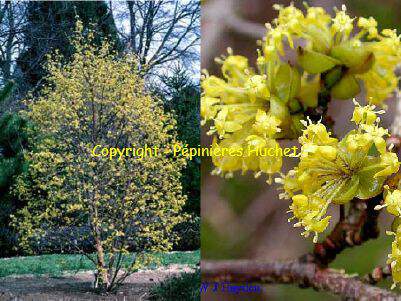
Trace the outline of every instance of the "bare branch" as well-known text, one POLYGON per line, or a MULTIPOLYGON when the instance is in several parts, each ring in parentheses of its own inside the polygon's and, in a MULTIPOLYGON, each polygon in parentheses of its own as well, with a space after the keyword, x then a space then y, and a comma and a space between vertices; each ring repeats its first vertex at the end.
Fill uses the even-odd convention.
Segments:
POLYGON ((387 278, 391 277, 391 269, 390 265, 387 265, 383 267, 378 267, 374 268, 372 272, 368 274, 364 277, 364 281, 370 284, 372 284, 374 285, 387 278))
POLYGON ((157 0, 153 1, 128 1, 124 7, 120 7, 120 11, 119 18, 129 18, 129 31, 127 34, 127 28, 120 28, 120 36, 124 41, 128 51, 132 52, 138 56, 142 68, 149 73, 151 69, 157 66, 173 60, 177 60, 183 62, 194 58, 195 48, 199 43, 200 39, 200 3, 196 0, 192 0, 185 2, 166 0, 157 0))
POLYGON ((401 297, 384 289, 378 288, 363 282, 357 277, 352 277, 336 270, 319 268, 316 264, 297 261, 265 263, 254 261, 238 260, 240 261, 202 261, 201 266, 203 280, 218 281, 245 282, 274 283, 277 284, 297 284, 303 287, 310 287, 320 291, 326 291, 349 299, 366 300, 380 300, 384 301, 395 300, 401 300, 401 297))

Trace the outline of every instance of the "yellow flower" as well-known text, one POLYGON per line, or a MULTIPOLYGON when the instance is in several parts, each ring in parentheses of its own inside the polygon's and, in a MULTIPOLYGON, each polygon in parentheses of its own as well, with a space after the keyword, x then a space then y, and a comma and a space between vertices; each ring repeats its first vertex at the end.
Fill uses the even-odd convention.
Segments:
POLYGON ((222 68, 222 72, 225 77, 225 78, 234 83, 239 84, 244 81, 245 77, 245 73, 248 68, 249 68, 248 63, 248 59, 245 57, 237 55, 232 55, 232 52, 229 48, 229 56, 223 60, 222 68))
POLYGON ((333 19, 332 32, 333 36, 340 33, 342 34, 342 39, 348 38, 350 33, 353 29, 353 20, 355 19, 350 18, 346 13, 346 9, 345 5, 342 5, 342 9, 341 10, 336 12, 336 16, 333 19))
POLYGON ((358 20, 358 26, 363 32, 367 32, 368 34, 368 38, 371 39, 376 38, 378 35, 377 24, 376 20, 372 17, 370 17, 367 19, 363 17, 360 17, 358 20))
POLYGON ((231 111, 229 107, 223 107, 218 113, 215 119, 215 127, 221 138, 226 136, 226 132, 231 133, 232 133, 241 129, 242 129, 241 121, 237 119, 235 115, 239 115, 236 113, 242 114, 243 112, 233 109, 231 111))
POLYGON ((360 128, 365 132, 366 132, 366 136, 370 138, 369 139, 373 141, 376 147, 380 153, 385 153, 386 151, 386 141, 382 138, 385 136, 389 136, 388 130, 378 126, 379 125, 375 125, 361 124, 360 128))
POLYGON ((202 88, 206 95, 210 97, 220 97, 224 95, 225 93, 226 84, 225 81, 215 76, 208 76, 202 80, 202 88))
MULTIPOLYGON (((314 239, 316 243, 317 234, 325 230, 331 217, 325 215, 329 204, 344 204, 355 198, 364 199, 372 198, 382 192, 383 184, 387 177, 398 171, 400 163, 396 154, 389 151, 382 144, 383 136, 388 132, 378 125, 379 119, 374 117, 374 123, 370 125, 372 118, 372 106, 360 107, 357 103, 353 117, 358 126, 357 130, 353 130, 340 141, 331 137, 323 124, 303 123, 306 127, 303 134, 299 139, 301 146, 300 161, 298 165, 285 176, 275 181, 282 184, 285 192, 279 196, 293 200, 290 210, 298 221, 295 225, 304 227, 305 231, 302 235, 306 236, 315 232, 314 239)), ((401 192, 395 192, 389 195, 385 205, 394 212, 395 203, 401 192)))
POLYGON ((204 96, 205 97, 201 97, 201 115, 205 118, 202 120, 202 124, 205 124, 206 121, 214 118, 216 115, 218 111, 218 107, 216 105, 221 101, 217 98, 204 96))
POLYGON ((290 208, 296 218, 300 219, 307 215, 307 212, 309 205, 308 197, 304 195, 300 194, 295 196, 292 199, 293 202, 290 208))
POLYGON ((390 152, 386 152, 382 154, 381 153, 379 165, 380 165, 384 168, 383 169, 377 172, 374 176, 375 178, 382 177, 386 177, 398 172, 400 164, 400 163, 396 154, 390 152))
POLYGON ((401 229, 399 226, 394 232, 389 231, 387 234, 395 236, 395 238, 393 242, 392 243, 391 252, 388 256, 387 264, 390 264, 393 282, 391 289, 394 289, 397 285, 397 284, 401 282, 401 229))
POLYGON ((379 114, 383 114, 386 112, 383 110, 377 111, 373 111, 375 110, 375 106, 373 105, 361 106, 354 100, 353 100, 356 107, 355 107, 351 121, 354 121, 357 125, 361 124, 372 125, 376 122, 377 119, 379 114))
POLYGON ((251 102, 255 102, 257 98, 268 99, 270 95, 270 92, 267 87, 266 76, 259 75, 255 75, 250 77, 249 78, 245 84, 245 88, 248 92, 251 102))
POLYGON ((345 141, 346 149, 350 152, 354 152, 354 153, 359 151, 362 152, 368 152, 371 147, 372 143, 372 140, 370 136, 365 134, 358 133, 354 131, 351 131, 349 135, 347 136, 345 141))
POLYGON ((302 136, 298 139, 301 144, 305 144, 326 145, 332 145, 337 143, 338 141, 336 138, 330 137, 331 133, 326 131, 328 130, 326 128, 321 122, 314 124, 309 120, 309 125, 306 121, 302 121, 303 124, 306 128, 303 132, 302 136))
POLYGON ((216 167, 213 173, 216 174, 221 174, 224 172, 226 173, 226 177, 232 177, 233 172, 242 168, 242 162, 241 157, 234 156, 229 154, 224 154, 223 151, 225 148, 235 150, 242 148, 242 144, 231 140, 231 137, 223 140, 220 144, 217 143, 215 138, 212 147, 212 154, 219 154, 217 155, 213 155, 212 158, 213 162, 216 167))
MULTIPOLYGON (((329 221, 331 217, 329 216, 323 217, 326 213, 329 202, 325 201, 325 200, 318 197, 308 197, 302 194, 296 195, 292 198, 293 202, 289 209, 293 212, 294 216, 293 218, 296 218, 300 221, 293 226, 296 227, 304 227, 305 231, 301 234, 307 238, 310 234, 310 233, 314 233, 313 241, 316 243, 318 238, 318 233, 322 232, 327 228, 329 221)), ((288 219, 291 220, 292 218, 288 219)))
POLYGON ((401 217, 401 191, 397 189, 393 191, 388 191, 389 187, 385 186, 386 191, 387 189, 387 193, 384 199, 384 204, 382 205, 377 205, 374 210, 379 210, 383 208, 386 208, 389 213, 397 217, 401 217))
POLYGON ((268 114, 262 110, 258 110, 255 117, 255 122, 253 126, 253 127, 257 133, 258 132, 261 136, 262 135, 270 137, 274 137, 275 134, 281 131, 280 127, 279 126, 281 122, 278 118, 272 115, 268 114))
POLYGON ((363 80, 367 94, 367 99, 372 103, 381 105, 384 99, 386 99, 390 93, 394 91, 397 87, 398 79, 395 74, 395 69, 401 58, 401 48, 400 39, 395 30, 386 29, 373 38, 375 39, 364 44, 366 49, 374 54, 374 63, 372 67, 368 72, 358 75, 357 78, 363 80))

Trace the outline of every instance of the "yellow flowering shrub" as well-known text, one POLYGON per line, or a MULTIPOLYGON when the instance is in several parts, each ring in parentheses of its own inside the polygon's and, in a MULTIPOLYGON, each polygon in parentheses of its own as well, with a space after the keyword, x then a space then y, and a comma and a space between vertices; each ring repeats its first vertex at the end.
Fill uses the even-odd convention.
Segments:
POLYGON ((14 216, 14 225, 18 231, 21 246, 26 248, 52 230, 59 229, 67 236, 76 234, 73 229, 87 227, 90 231, 81 233, 73 239, 80 241, 84 240, 94 243, 95 254, 86 254, 96 264, 98 286, 109 291, 122 281, 126 275, 145 262, 147 252, 169 251, 175 239, 172 233, 173 227, 182 220, 181 209, 185 201, 180 184, 181 169, 185 166, 185 159, 162 154, 176 141, 174 119, 163 111, 162 103, 145 92, 143 79, 134 71, 135 59, 129 56, 116 56, 106 40, 99 49, 93 45, 91 32, 83 39, 79 22, 77 36, 73 41, 76 53, 67 65, 61 64, 61 58, 57 56, 51 58, 48 67, 50 75, 38 98, 27 100, 27 109, 24 113, 33 125, 35 134, 30 135, 32 150, 25 153, 29 166, 28 172, 18 177, 15 191, 28 205, 14 216), (142 159, 130 158, 119 160, 92 156, 91 151, 95 145, 114 147, 138 147, 146 145, 159 147, 161 156, 146 156, 142 159), (133 263, 129 266, 122 266, 128 257, 133 263), (117 273, 121 267, 124 273, 117 273), (128 252, 134 250, 136 255, 128 252))

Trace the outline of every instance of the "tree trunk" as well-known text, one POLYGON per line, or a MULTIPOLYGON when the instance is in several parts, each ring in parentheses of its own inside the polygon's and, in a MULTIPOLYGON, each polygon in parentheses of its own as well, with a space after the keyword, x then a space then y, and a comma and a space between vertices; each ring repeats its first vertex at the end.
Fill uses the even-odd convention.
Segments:
POLYGON ((91 220, 95 242, 95 246, 97 254, 97 269, 96 273, 95 278, 94 288, 107 291, 110 289, 110 283, 107 270, 104 251, 102 243, 101 232, 99 228, 98 221, 98 211, 95 202, 97 201, 93 200, 94 205, 91 211, 91 220))
POLYGON ((95 289, 102 289, 109 290, 110 286, 110 283, 106 266, 104 256, 104 252, 100 237, 98 236, 96 237, 95 237, 97 256, 98 261, 97 266, 97 272, 95 282, 95 289))

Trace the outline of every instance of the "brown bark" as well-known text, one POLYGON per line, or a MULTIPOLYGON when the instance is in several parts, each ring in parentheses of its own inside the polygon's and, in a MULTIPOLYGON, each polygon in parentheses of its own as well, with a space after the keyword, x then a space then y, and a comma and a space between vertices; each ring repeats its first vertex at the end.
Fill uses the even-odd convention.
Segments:
MULTIPOLYGON (((102 244, 99 236, 96 236, 95 239, 96 249, 98 262, 97 263, 97 272, 100 274, 97 276, 101 281, 101 286, 108 290, 110 286, 106 265, 104 257, 104 252, 102 244)), ((97 288, 99 287, 94 287, 97 288)))
POLYGON ((265 263, 254 261, 236 260, 234 261, 202 261, 201 268, 203 280, 212 281, 251 282, 268 283, 276 283, 286 284, 290 283, 297 284, 303 287, 310 287, 319 290, 327 291, 341 296, 347 299, 388 301, 393 300, 401 300, 401 297, 384 289, 378 288, 365 283, 357 277, 351 277, 341 272, 330 269, 318 267, 315 263, 297 261, 265 263))
POLYGON ((98 223, 98 212, 95 199, 93 199, 93 206, 91 212, 91 221, 93 229, 97 259, 97 269, 96 273, 95 285, 94 285, 96 289, 100 288, 108 291, 110 288, 110 284, 104 255, 104 251, 101 239, 101 235, 98 223), (99 282, 100 279, 100 284, 99 282))
POLYGON ((391 277, 391 269, 390 265, 387 265, 383 267, 378 267, 374 268, 372 272, 366 275, 363 280, 368 283, 374 285, 387 278, 391 277))

